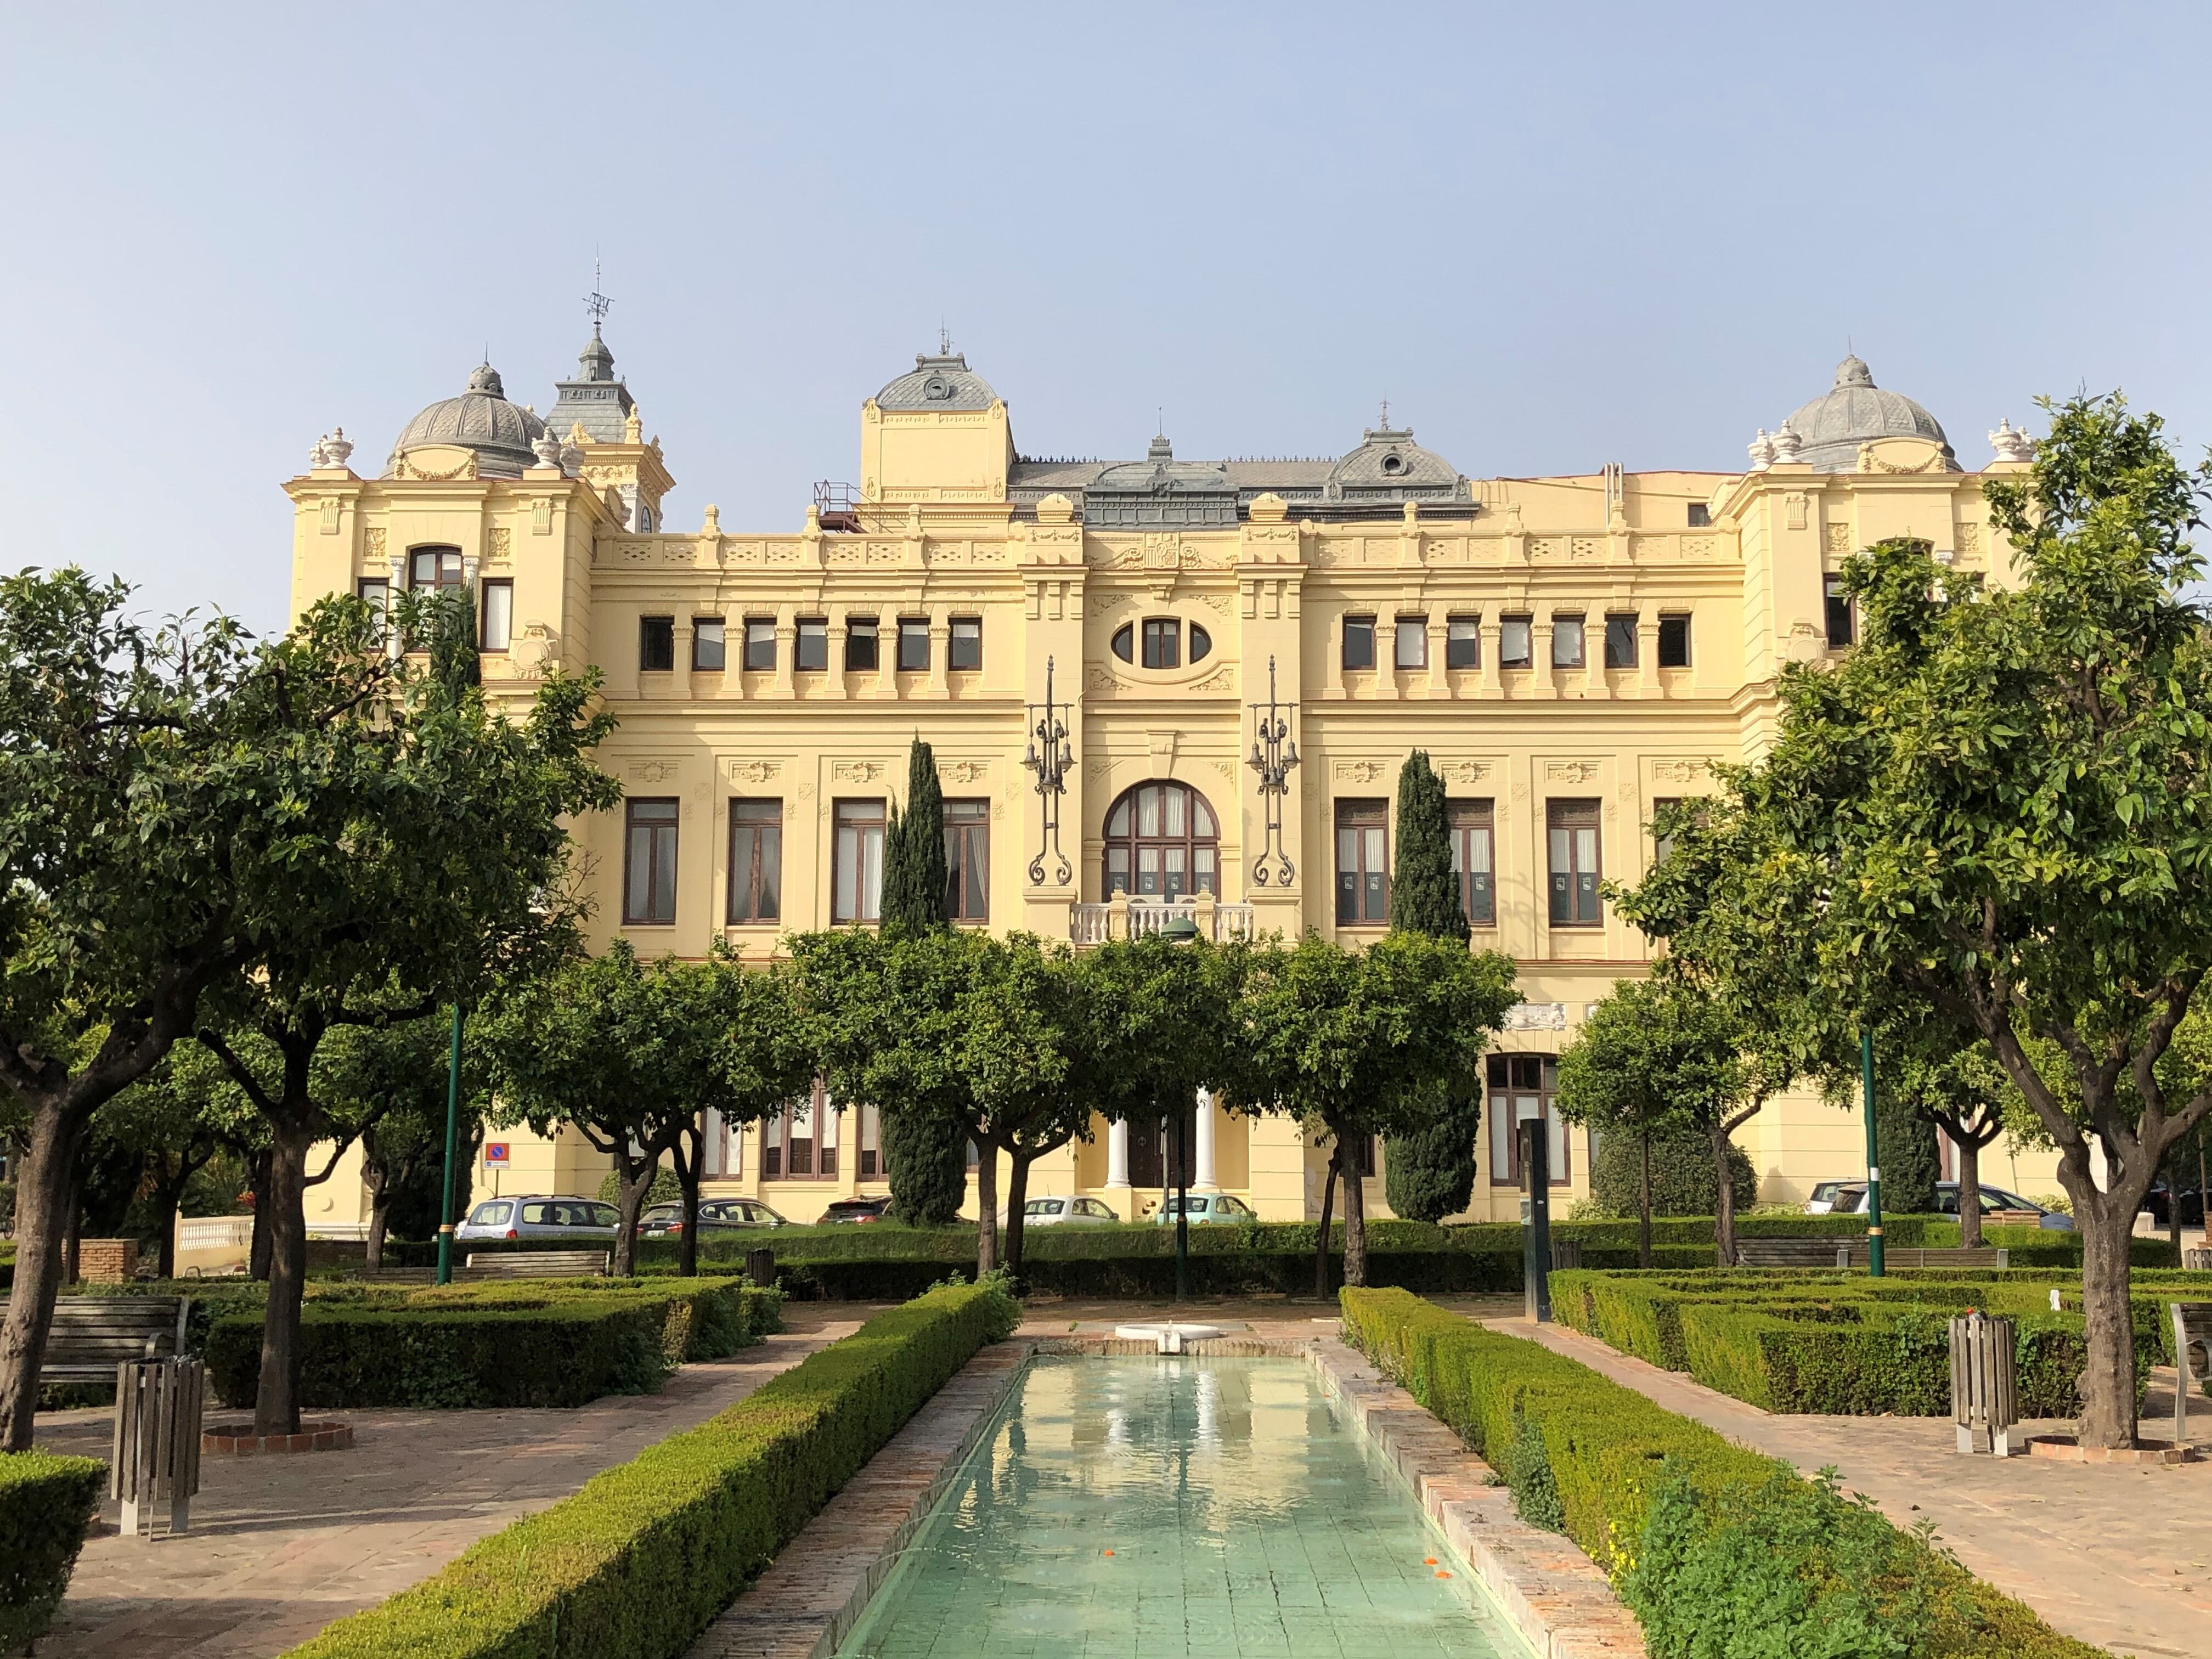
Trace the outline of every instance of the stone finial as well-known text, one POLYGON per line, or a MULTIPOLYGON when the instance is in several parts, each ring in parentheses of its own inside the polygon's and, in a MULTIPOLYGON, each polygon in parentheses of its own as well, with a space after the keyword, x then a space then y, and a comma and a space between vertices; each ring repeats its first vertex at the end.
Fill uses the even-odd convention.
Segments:
POLYGON ((351 441, 346 439, 342 426, 319 439, 311 452, 311 468, 337 468, 345 466, 355 447, 351 441))
POLYGON ((1755 472, 1766 471, 1771 465, 1775 458, 1775 447, 1773 440, 1762 426, 1747 447, 1747 453, 1751 464, 1748 471, 1755 472))
POLYGON ((1793 465, 1798 463, 1802 442, 1801 437, 1787 419, 1770 440, 1772 463, 1778 465, 1793 465))
POLYGON ((635 445, 642 443, 641 418, 636 405, 633 405, 626 416, 624 425, 624 443, 635 445))
POLYGON ((584 447, 590 441, 580 421, 574 421, 562 442, 560 459, 563 470, 574 475, 578 472, 583 460, 584 447))
POLYGON ((719 536, 720 532, 718 506, 709 502, 704 509, 701 535, 705 536, 719 536))
POLYGON ((2027 463, 2033 460, 2033 441, 2023 431, 2011 428, 2008 418, 2001 421, 2000 428, 1987 434, 1996 461, 2008 463, 2027 463))
POLYGON ((562 442, 548 427, 531 446, 541 469, 560 470, 562 465, 562 442))

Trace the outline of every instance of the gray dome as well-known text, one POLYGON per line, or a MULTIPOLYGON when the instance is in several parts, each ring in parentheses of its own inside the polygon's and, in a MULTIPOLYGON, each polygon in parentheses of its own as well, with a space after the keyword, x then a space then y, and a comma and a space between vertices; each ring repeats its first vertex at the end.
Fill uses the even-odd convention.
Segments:
POLYGON ((917 355, 915 371, 890 380, 876 396, 875 402, 884 410, 987 410, 999 398, 991 386, 967 368, 963 353, 937 356, 917 355))
POLYGON ((1399 490, 1408 487, 1456 489, 1461 480, 1455 467, 1438 455, 1413 443, 1412 430, 1385 428, 1364 430, 1362 444, 1339 460, 1330 472, 1329 483, 1339 489, 1399 490))
POLYGON ((476 451, 480 476, 514 477, 538 464, 532 446, 545 429, 544 422, 533 414, 506 400, 498 373, 487 363, 472 372, 464 393, 431 404, 411 419, 395 441, 385 475, 392 476, 398 458, 410 449, 433 445, 460 447, 476 451))
POLYGON ((1860 445, 1878 439, 1900 436, 1923 439, 1938 446, 1946 461, 1955 468, 1955 458, 1940 423, 1926 410, 1908 398, 1875 387, 1867 364, 1852 354, 1838 365, 1831 391, 1796 409, 1787 420, 1802 443, 1798 460, 1826 472, 1855 471, 1860 445))

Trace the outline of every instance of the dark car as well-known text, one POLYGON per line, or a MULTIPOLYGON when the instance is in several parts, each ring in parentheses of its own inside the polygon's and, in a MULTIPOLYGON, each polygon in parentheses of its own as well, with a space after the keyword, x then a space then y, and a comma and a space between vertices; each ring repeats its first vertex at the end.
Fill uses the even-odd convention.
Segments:
MULTIPOLYGON (((2183 1186, 2179 1192, 2180 1221, 2184 1226, 2203 1226, 2204 1220, 2204 1195, 2193 1183, 2183 1186)), ((2153 1186, 2142 1207, 2151 1213, 2161 1228, 2169 1224, 2171 1199, 2169 1183, 2162 1178, 2153 1186)))
MULTIPOLYGON (((2007 1190, 1984 1184, 1979 1188, 1981 1212, 1985 1223, 2032 1224, 2050 1231, 2073 1231, 2075 1225, 2072 1218, 2061 1212, 2049 1210, 2007 1190)), ((1832 1212, 1841 1214, 1865 1213, 1867 1188, 1863 1182, 1840 1187, 1834 1198, 1832 1212)), ((1946 1215, 1958 1215, 1960 1206, 1959 1183, 1943 1181, 1936 1186, 1937 1211, 1946 1215)))
MULTIPOLYGON (((702 1235, 711 1231, 781 1227, 788 1224, 785 1218, 759 1200, 744 1199, 702 1200, 699 1206, 699 1225, 702 1235)), ((637 1229, 639 1237, 664 1238, 680 1236, 683 1224, 683 1206, 679 1202, 653 1205, 640 1216, 637 1229)))
POLYGON ((890 1202, 889 1197, 869 1197, 838 1200, 830 1204, 818 1218, 817 1224, 868 1224, 886 1218, 890 1202))

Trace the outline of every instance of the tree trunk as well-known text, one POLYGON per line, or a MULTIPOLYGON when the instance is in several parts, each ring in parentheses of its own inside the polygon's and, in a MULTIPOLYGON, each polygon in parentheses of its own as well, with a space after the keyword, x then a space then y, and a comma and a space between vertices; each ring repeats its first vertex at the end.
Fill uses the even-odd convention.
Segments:
POLYGON ((1648 1125, 1641 1133, 1641 1149, 1639 1230, 1639 1268, 1649 1269, 1653 1267, 1651 1222, 1650 1133, 1648 1125))
POLYGON ((613 1243, 611 1276, 617 1278, 635 1277, 637 1222, 659 1164, 660 1148, 656 1146, 635 1159, 625 1152, 617 1153, 617 1233, 613 1243))
POLYGON ((364 1171, 364 1183, 370 1186, 371 1212, 365 1241, 364 1273, 372 1274, 382 1272, 384 1247, 387 1235, 389 1212, 396 1183, 387 1176, 380 1175, 372 1180, 364 1171))
POLYGON ((1980 1146, 1970 1137, 1960 1137, 1954 1140, 1959 1159, 1959 1199, 1962 1249, 1978 1249, 1983 1246, 1983 1234, 1978 1168, 1980 1146))
POLYGON ((703 1117, 684 1133, 690 1140, 688 1154, 681 1137, 673 1151, 681 1193, 682 1227, 678 1242, 678 1276, 695 1279, 698 1272, 700 1188, 704 1152, 703 1117))
POLYGON ((1728 1152, 1731 1143, 1729 1127, 1723 1123, 1715 1125, 1711 1132, 1717 1175, 1716 1229, 1717 1261, 1722 1267, 1733 1267, 1736 1261, 1733 1189, 1728 1152))
MULTIPOLYGON (((1358 1147, 1352 1147, 1343 1170, 1346 1237, 1345 1256, 1345 1283, 1349 1286, 1365 1287, 1367 1265, 1364 1206, 1364 1176, 1358 1147)), ((1339 1136, 1340 1148, 1343 1148, 1343 1138, 1339 1136)))
POLYGON ((1321 1208, 1315 1270, 1316 1295, 1317 1301, 1327 1302, 1330 1297, 1328 1265, 1330 1254, 1330 1233, 1336 1186, 1339 1174, 1340 1158, 1334 1146, 1325 1172, 1323 1201, 1321 1208))
POLYGON ((39 1376, 59 1285, 65 1216, 75 1202, 74 1162, 77 1135, 58 1102, 42 1102, 33 1115, 17 1176, 15 1230, 17 1253, 13 1289, 0 1329, 0 1452, 28 1451, 32 1447, 39 1376))
POLYGON ((254 1428, 257 1436, 299 1432, 300 1325, 306 1266, 305 1170, 313 1134, 303 1123, 270 1124, 272 1140, 267 1183, 267 1229, 269 1238, 269 1282, 254 1428))
POLYGON ((2168 1158, 2166 1176, 2168 1190, 2168 1225, 2169 1242, 2175 1253, 2174 1259, 2177 1267, 2181 1264, 2181 1233, 2180 1148, 2177 1147, 2168 1158))
POLYGON ((1024 1214, 1030 1166, 1041 1153, 1024 1152, 1018 1143, 1010 1149, 1011 1157, 1007 1204, 1008 1216, 1003 1261, 1006 1270, 1018 1277, 1022 1270, 1025 1237, 1024 1214))
POLYGON ((175 1244, 179 1212, 184 1191, 191 1173, 198 1166, 193 1164, 175 1179, 156 1184, 155 1209, 160 1223, 155 1255, 157 1277, 165 1282, 173 1278, 175 1270, 175 1244))
POLYGON ((2130 1316, 2129 1244, 2137 1200, 2122 1191, 2087 1195, 2078 1191, 2072 1194, 2083 1249, 2083 1292, 2087 1352, 2081 1382, 2081 1412, 2076 1434, 2082 1446, 2125 1448, 2134 1444, 2136 1432, 2135 1353, 2130 1316))
POLYGON ((972 1131, 969 1132, 978 1150, 976 1179, 978 1216, 977 1279, 996 1271, 1000 1265, 999 1249, 997 1183, 997 1147, 972 1131))
POLYGON ((80 1282, 80 1248, 82 1231, 83 1212, 82 1196, 72 1182, 62 1249, 62 1278, 64 1284, 74 1286, 80 1282))
POLYGON ((269 1231, 270 1152, 264 1148, 253 1155, 250 1168, 248 1190, 252 1200, 253 1224, 249 1254, 249 1273, 253 1280, 265 1283, 269 1280, 270 1242, 269 1231))

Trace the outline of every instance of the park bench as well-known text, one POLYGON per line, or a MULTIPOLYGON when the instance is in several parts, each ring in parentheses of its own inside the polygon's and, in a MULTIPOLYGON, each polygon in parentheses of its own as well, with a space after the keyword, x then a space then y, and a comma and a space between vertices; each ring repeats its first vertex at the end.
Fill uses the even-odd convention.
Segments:
POLYGON ((1849 1265, 1849 1248, 1847 1240, 1831 1237, 1739 1238, 1736 1243, 1736 1266, 1754 1268, 1833 1268, 1849 1265))
MULTIPOLYGON (((41 1383, 113 1382, 119 1362, 179 1356, 184 1351, 191 1299, 180 1297, 58 1296, 40 1374, 41 1383)), ((4 1316, 6 1301, 0 1301, 0 1316, 4 1316)))
MULTIPOLYGON (((1948 1248, 1901 1247, 1892 1245, 1885 1249, 1885 1267, 1893 1268, 2009 1268, 2009 1249, 1996 1247, 1948 1248)), ((1869 1256, 1865 1239, 1849 1241, 1850 1265, 1856 1267, 1866 1267, 1869 1256)))
POLYGON ((610 1268, 611 1251, 570 1250, 517 1252, 471 1252, 466 1258, 465 1272, 471 1278, 511 1279, 605 1276, 610 1268))
POLYGON ((2186 1401, 2194 1382, 2212 1374, 2212 1303, 2178 1303, 2170 1304, 2177 1370, 2175 1394, 2174 1442, 2177 1446, 2186 1445, 2186 1401), (2190 1353, 2193 1346, 2204 1355, 2204 1365, 2196 1370, 2193 1380, 2190 1353))

